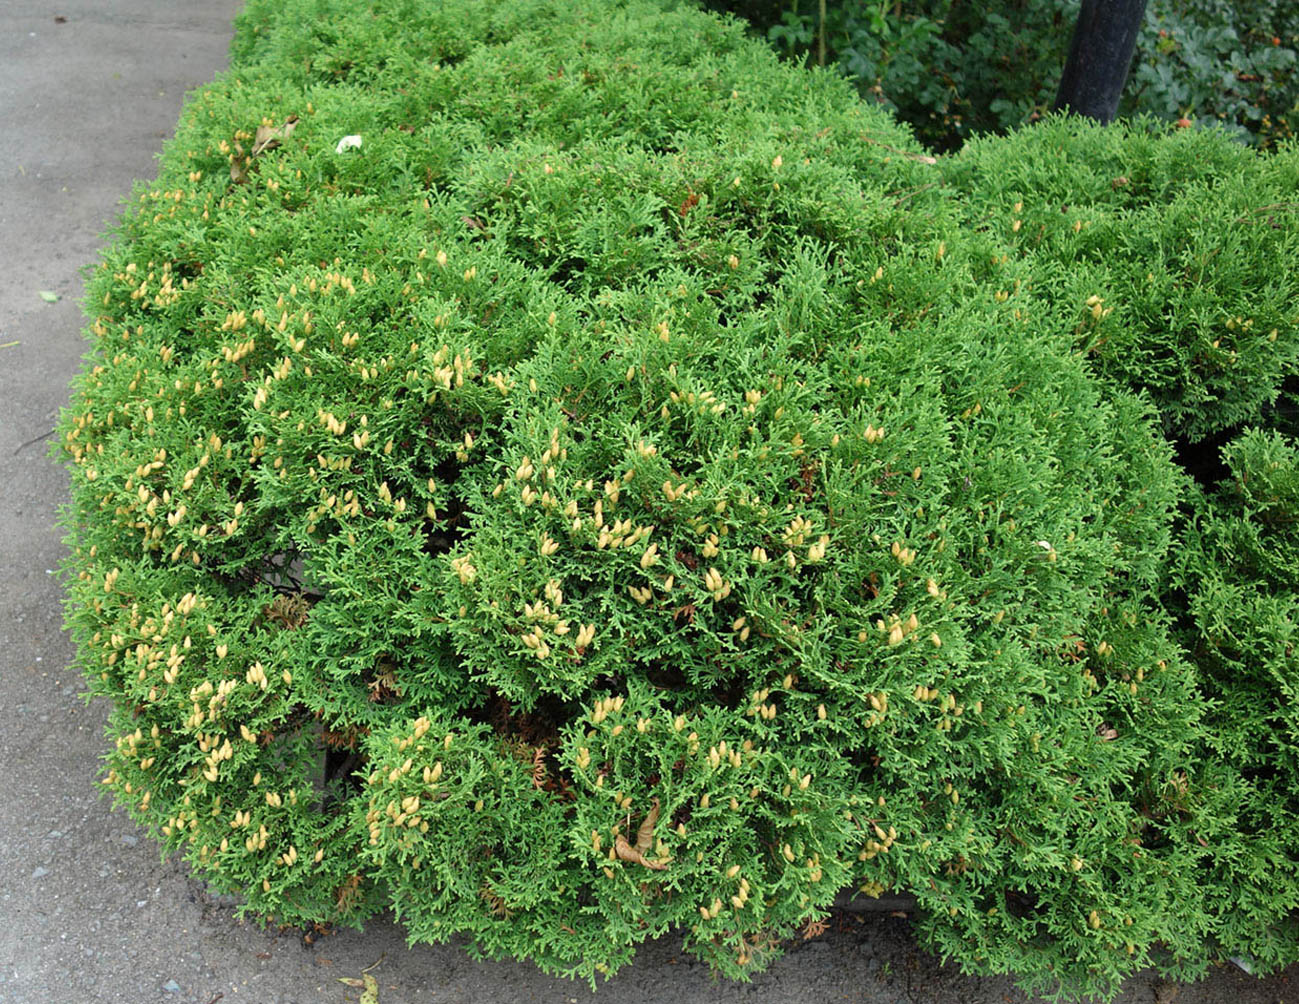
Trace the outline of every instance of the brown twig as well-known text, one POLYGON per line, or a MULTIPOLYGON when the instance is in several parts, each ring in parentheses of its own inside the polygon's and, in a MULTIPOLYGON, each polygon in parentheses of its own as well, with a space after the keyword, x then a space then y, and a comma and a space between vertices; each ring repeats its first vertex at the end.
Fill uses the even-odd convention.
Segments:
POLYGON ((27 447, 41 441, 47 439, 54 434, 55 430, 51 429, 45 433, 24 442, 13 451, 13 455, 16 455, 27 447))
POLYGON ((889 145, 873 139, 864 134, 859 134, 859 138, 865 142, 878 146, 891 152, 896 153, 906 158, 930 165, 935 165, 938 163, 937 158, 927 155, 915 154, 889 145))

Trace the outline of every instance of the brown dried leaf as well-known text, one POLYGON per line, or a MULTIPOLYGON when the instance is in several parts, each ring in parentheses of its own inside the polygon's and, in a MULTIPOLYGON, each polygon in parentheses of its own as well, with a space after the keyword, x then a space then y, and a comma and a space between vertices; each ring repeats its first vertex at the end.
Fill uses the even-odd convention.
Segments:
POLYGON ((268 150, 276 148, 280 145, 280 136, 278 128, 262 125, 257 130, 250 155, 255 157, 268 150))
POLYGON ((666 870, 666 865, 646 858, 643 852, 630 845, 624 836, 620 834, 615 839, 615 852, 618 858, 623 861, 639 864, 651 870, 666 870))
POLYGON ((620 833, 615 838, 615 854, 620 860, 638 864, 652 870, 666 870, 667 864, 648 859, 645 854, 650 848, 653 841, 653 829, 659 817, 660 809, 659 799, 655 798, 650 811, 642 822, 637 832, 635 847, 620 833))
POLYGON ((1108 723, 1103 723, 1097 729, 1097 735, 1104 741, 1110 741, 1118 737, 1118 732, 1108 723))
POLYGON ((282 142, 290 137, 298 121, 297 115, 292 115, 287 118, 282 126, 276 127, 261 125, 257 130, 250 156, 255 157, 266 151, 277 148, 282 142))
POLYGON ((660 810, 660 802, 656 797, 652 803, 652 808, 637 831, 636 849, 642 853, 648 851, 652 843, 654 826, 659 816, 660 810))
POLYGON ((357 1004, 379 1004, 379 992, 377 980, 368 974, 363 974, 360 979, 352 978, 339 978, 339 982, 353 988, 364 988, 357 1004))

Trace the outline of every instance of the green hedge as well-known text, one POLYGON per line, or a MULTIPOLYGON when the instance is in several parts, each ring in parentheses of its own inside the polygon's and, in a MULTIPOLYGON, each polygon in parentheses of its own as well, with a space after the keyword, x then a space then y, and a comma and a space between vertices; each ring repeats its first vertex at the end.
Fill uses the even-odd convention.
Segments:
MULTIPOLYGON (((1251 685, 1235 697, 1250 723, 1223 724, 1241 648, 1204 656, 1193 634, 1221 587, 1203 576, 1242 519, 1273 510, 1229 494, 1194 511, 1171 442, 1267 411, 1295 357, 1296 301, 1285 258, 1295 231, 1236 223, 1294 174, 1294 154, 1263 160, 1212 134, 1096 133, 1059 123, 939 163, 835 75, 785 67, 732 23, 666 2, 356 3, 254 0, 239 20, 232 70, 191 97, 154 183, 139 190, 88 290, 92 352, 60 431, 72 472, 68 618, 92 692, 113 702, 106 784, 139 822, 252 913, 286 923, 356 923, 391 907, 416 942, 468 935, 472 951, 595 980, 671 927, 729 978, 747 978, 844 888, 914 892, 926 943, 975 972, 1013 972, 1035 989, 1107 994, 1139 966, 1192 976, 1222 954, 1248 952, 1270 967, 1293 961, 1297 880, 1259 864, 1293 854, 1293 719, 1258 710, 1251 685), (1278 330, 1239 347, 1239 368, 1199 375, 1200 315, 1154 323, 1178 266, 1130 231, 1135 220, 1168 236, 1200 219, 1196 248, 1238 269, 1197 279, 1196 300, 1278 330), (1138 367, 1122 345, 1159 356, 1138 367)), ((1242 439, 1240 468, 1292 452, 1242 439)), ((1273 645, 1274 688, 1294 687, 1294 664, 1273 645)))

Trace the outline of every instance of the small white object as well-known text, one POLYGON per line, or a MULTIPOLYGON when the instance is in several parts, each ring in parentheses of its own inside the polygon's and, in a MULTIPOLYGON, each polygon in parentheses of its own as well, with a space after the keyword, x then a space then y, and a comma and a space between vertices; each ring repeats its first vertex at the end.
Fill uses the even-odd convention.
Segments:
POLYGON ((1037 546, 1038 546, 1049 552, 1049 551, 1053 550, 1052 545, 1048 542, 1044 540, 1040 540, 1036 542, 1037 546))
POLYGON ((347 135, 338 141, 336 148, 336 153, 341 154, 350 149, 359 149, 362 144, 362 137, 359 135, 347 135))
POLYGON ((1248 957, 1238 956, 1233 956, 1228 959, 1248 975, 1254 975, 1253 960, 1248 957))

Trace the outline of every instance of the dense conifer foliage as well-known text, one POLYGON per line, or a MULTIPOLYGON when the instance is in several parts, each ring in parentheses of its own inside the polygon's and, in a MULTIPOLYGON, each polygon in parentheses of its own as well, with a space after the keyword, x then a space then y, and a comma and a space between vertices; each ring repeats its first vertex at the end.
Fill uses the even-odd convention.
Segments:
POLYGON ((475 951, 593 980, 627 962, 641 941, 673 928, 732 979, 757 971, 844 888, 914 892, 927 944, 978 972, 1012 971, 1038 989, 1105 994, 1146 964, 1189 976, 1226 953, 1277 966, 1296 959, 1295 454, 1280 395, 1297 353, 1295 152, 1260 157, 1213 133, 1049 123, 938 162, 834 74, 786 67, 733 23, 667 2, 253 2, 240 20, 232 70, 192 96, 154 182, 138 190, 88 289, 91 350, 60 433, 72 474, 68 617, 92 693, 113 702, 105 783, 139 821, 216 887, 244 894, 248 912, 284 923, 356 923, 391 907, 416 941, 467 935, 475 951), (1221 484, 1195 485, 1175 460, 1209 441, 1227 443, 1221 484))

